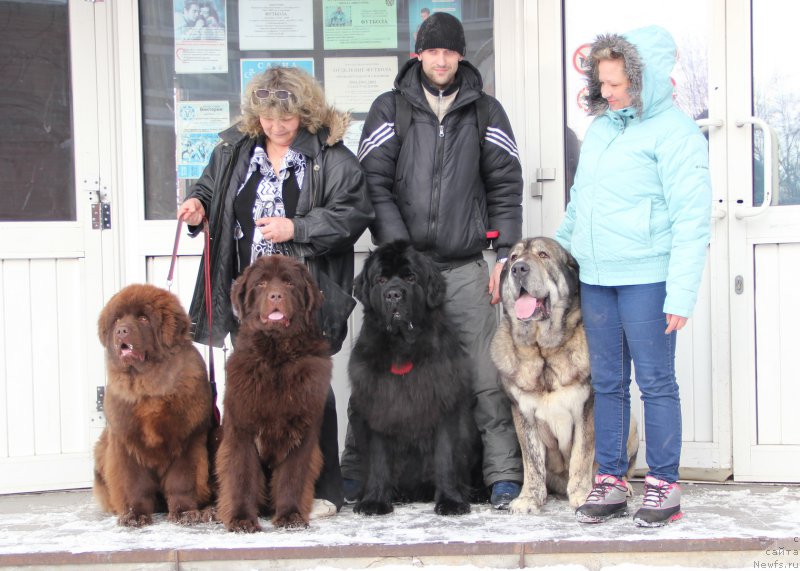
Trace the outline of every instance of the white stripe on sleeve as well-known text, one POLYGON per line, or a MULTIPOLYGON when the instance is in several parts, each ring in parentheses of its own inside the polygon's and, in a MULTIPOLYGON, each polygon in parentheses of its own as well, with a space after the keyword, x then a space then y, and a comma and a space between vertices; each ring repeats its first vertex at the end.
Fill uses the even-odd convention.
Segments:
POLYGON ((394 123, 385 123, 380 126, 368 137, 362 141, 358 151, 358 160, 361 161, 373 150, 381 145, 395 134, 394 127, 394 123))

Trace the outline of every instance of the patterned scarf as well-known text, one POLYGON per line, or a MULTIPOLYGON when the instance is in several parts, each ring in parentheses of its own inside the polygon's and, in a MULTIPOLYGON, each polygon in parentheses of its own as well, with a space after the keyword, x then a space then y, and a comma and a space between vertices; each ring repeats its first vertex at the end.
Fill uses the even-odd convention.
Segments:
MULTIPOLYGON (((258 169, 263 178, 259 182, 256 192, 256 196, 253 212, 253 221, 266 217, 282 217, 286 215, 282 191, 283 181, 287 179, 294 170, 298 186, 301 190, 306 166, 305 156, 291 149, 285 154, 283 165, 279 165, 277 174, 264 148, 265 144, 264 139, 260 138, 255 147, 251 159, 247 175, 237 191, 237 195, 244 187, 252 174, 258 169)), ((286 249, 280 244, 275 244, 271 241, 265 240, 257 226, 252 236, 251 257, 251 262, 263 255, 286 254, 286 249)), ((243 230, 237 221, 234 236, 237 240, 243 238, 243 230)))

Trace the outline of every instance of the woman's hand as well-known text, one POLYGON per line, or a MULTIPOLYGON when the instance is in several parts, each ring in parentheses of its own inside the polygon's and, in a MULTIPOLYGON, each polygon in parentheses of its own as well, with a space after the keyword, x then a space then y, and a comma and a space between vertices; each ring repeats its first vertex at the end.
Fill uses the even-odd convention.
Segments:
POLYGON ((177 215, 178 219, 183 221, 191 226, 197 226, 201 223, 205 215, 205 211, 203 206, 199 199, 195 198, 189 198, 179 207, 177 215))
POLYGON ((688 321, 688 318, 676 315, 670 314, 666 314, 667 327, 665 331, 667 335, 675 331, 682 329, 688 321))
POLYGON ((256 224, 265 239, 270 240, 274 243, 282 243, 290 240, 294 238, 294 225, 291 219, 279 217, 266 217, 256 220, 256 224))

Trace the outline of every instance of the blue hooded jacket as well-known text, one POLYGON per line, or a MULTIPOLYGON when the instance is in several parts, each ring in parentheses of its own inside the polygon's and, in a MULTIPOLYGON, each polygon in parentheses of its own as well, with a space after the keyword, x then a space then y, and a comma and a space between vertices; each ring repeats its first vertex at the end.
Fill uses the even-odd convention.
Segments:
POLYGON ((590 55, 589 88, 590 113, 596 116, 583 141, 576 175, 565 217, 556 234, 556 239, 573 254, 580 266, 580 281, 591 285, 612 286, 666 282, 664 313, 690 317, 696 301, 710 237, 711 195, 707 142, 694 122, 674 105, 670 74, 675 63, 676 47, 671 35, 663 28, 652 26, 620 35, 600 35, 593 44, 592 52, 607 48, 623 57, 630 86, 631 106, 620 110, 611 110, 601 95, 596 63, 590 55))

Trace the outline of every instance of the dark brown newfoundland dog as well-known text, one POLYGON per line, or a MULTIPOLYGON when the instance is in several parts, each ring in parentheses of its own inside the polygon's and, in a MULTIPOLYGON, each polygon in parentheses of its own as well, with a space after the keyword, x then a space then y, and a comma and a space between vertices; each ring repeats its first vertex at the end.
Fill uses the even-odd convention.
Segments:
POLYGON ((392 513, 392 501, 435 501, 435 512, 440 515, 458 515, 470 512, 471 483, 476 462, 480 457, 480 443, 471 410, 472 398, 469 361, 442 309, 445 296, 445 279, 430 260, 403 241, 382 245, 370 255, 355 282, 355 295, 364 307, 364 322, 349 361, 351 388, 351 428, 365 463, 367 475, 362 496, 353 511, 367 516, 392 513))
POLYGON ((234 309, 240 320, 240 327, 233 354, 228 361, 224 406, 223 436, 217 457, 216 471, 219 484, 218 514, 229 531, 255 532, 261 529, 257 516, 273 514, 272 523, 279 527, 307 527, 314 494, 314 485, 322 466, 319 438, 324 408, 332 371, 330 349, 317 325, 316 314, 323 298, 316 284, 303 264, 289 257, 276 255, 259 258, 245 270, 233 285, 232 298, 234 309))
POLYGON ((192 343, 189 333, 190 322, 177 297, 165 290, 149 285, 127 286, 111 298, 99 316, 98 335, 105 348, 108 378, 104 401, 107 424, 95 448, 94 493, 103 509, 117 515, 120 525, 135 526, 151 524, 153 511, 163 511, 165 501, 169 521, 191 523, 210 520, 210 510, 203 509, 210 499, 207 440, 211 419, 211 391, 203 359, 192 343))

